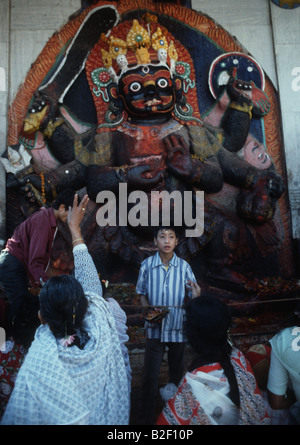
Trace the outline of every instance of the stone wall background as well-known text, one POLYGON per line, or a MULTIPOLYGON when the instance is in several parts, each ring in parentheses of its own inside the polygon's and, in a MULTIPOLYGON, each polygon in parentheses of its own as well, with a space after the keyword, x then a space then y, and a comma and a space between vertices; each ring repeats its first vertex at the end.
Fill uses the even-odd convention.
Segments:
MULTIPOLYGON (((269 0, 238 0, 192 0, 192 8, 208 15, 234 36, 261 65, 279 93, 281 108, 289 193, 293 224, 292 229, 294 238, 300 239, 300 191, 298 173, 300 169, 300 154, 298 148, 300 137, 300 7, 292 10, 279 8, 269 0)), ((65 24, 70 16, 80 9, 82 0, 0 0, 0 157, 7 148, 6 140, 7 132, 7 111, 32 64, 36 59, 51 36, 65 24)), ((133 371, 133 416, 137 409, 135 389, 140 386, 142 374, 144 345, 142 341, 137 343, 131 342, 130 359, 133 371)), ((5 242, 5 230, 6 176, 4 168, 0 162, 0 250, 5 242)), ((272 326, 267 328, 272 331, 263 330, 264 326, 257 331, 255 326, 263 326, 260 321, 246 318, 246 326, 250 325, 253 337, 247 339, 253 343, 267 340, 273 333, 272 326)), ((160 385, 167 383, 167 361, 165 355, 160 376, 160 385)), ((249 331, 242 332, 234 339, 242 344, 249 331)))

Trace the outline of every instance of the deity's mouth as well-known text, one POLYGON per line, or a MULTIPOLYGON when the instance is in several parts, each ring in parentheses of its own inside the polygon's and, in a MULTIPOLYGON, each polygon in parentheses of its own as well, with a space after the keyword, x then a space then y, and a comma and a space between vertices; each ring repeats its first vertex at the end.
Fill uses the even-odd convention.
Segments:
POLYGON ((155 98, 150 100, 149 100, 145 102, 145 106, 154 106, 160 104, 162 104, 162 101, 155 98))
POLYGON ((135 157, 130 159, 130 161, 134 164, 140 164, 144 162, 155 161, 161 161, 163 158, 162 154, 158 155, 153 155, 142 157, 135 157))

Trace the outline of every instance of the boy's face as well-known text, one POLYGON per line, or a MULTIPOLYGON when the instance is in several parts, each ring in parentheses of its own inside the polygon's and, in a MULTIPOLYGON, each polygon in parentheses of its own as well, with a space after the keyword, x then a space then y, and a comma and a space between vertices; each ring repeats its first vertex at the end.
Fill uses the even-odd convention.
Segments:
POLYGON ((64 204, 61 204, 58 209, 58 217, 62 222, 66 223, 68 219, 68 217, 69 209, 66 210, 66 208, 64 204))
POLYGON ((158 248, 160 252, 165 253, 172 253, 176 246, 178 241, 176 234, 173 230, 169 229, 162 229, 160 230, 159 230, 156 238, 154 238, 154 242, 155 244, 158 248))

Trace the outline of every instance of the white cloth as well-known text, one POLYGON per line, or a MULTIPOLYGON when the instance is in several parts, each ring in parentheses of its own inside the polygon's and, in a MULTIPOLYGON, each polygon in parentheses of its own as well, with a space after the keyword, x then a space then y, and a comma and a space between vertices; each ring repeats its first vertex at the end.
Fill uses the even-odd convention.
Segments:
POLYGON ((230 387, 224 371, 219 363, 214 363, 200 367, 191 372, 188 372, 182 380, 175 396, 167 402, 157 422, 157 425, 261 425, 270 423, 264 402, 261 395, 251 368, 249 363, 241 352, 233 347, 231 354, 231 360, 238 386, 240 402, 240 408, 237 408, 229 397, 230 387))
POLYGON ((126 323, 127 319, 126 314, 120 306, 117 301, 112 298, 108 298, 106 301, 114 317, 117 331, 118 333, 120 343, 125 365, 128 382, 129 390, 129 394, 131 391, 132 369, 131 368, 128 350, 126 344, 129 340, 129 336, 127 334, 127 327, 126 323))
POLYGON ((300 327, 294 326, 282 330, 273 337, 270 342, 272 348, 271 357, 267 388, 273 393, 277 395, 285 395, 287 388, 291 386, 294 391, 297 401, 300 402, 300 327))
POLYGON ((216 370, 209 373, 205 373, 198 370, 196 374, 188 373, 186 375, 187 384, 190 385, 193 395, 201 406, 209 419, 212 425, 234 425, 238 424, 239 418, 239 410, 236 405, 232 402, 228 396, 230 389, 229 384, 223 370, 216 370))
MULTIPOLYGON (((128 384, 122 352, 114 318, 105 300, 97 294, 85 292, 89 302, 87 313, 85 319, 85 327, 90 339, 82 350, 76 347, 64 347, 53 335, 47 325, 42 325, 37 329, 35 337, 17 377, 15 386, 2 419, 2 424, 55 425, 65 424, 118 425, 129 424, 129 401, 128 384)), ((88 271, 94 266, 91 257, 86 250, 81 250, 79 254, 88 271)), ((78 265, 78 257, 74 251, 75 269, 78 265)))
MULTIPOLYGON (((73 252, 76 264, 75 273, 76 278, 81 284, 85 292, 93 292, 102 297, 102 286, 97 271, 93 262, 88 260, 88 268, 87 265, 87 248, 85 244, 80 244, 74 247, 73 252)), ((128 381, 129 393, 131 389, 132 370, 131 369, 128 351, 126 344, 128 342, 129 338, 127 334, 127 318, 126 314, 117 301, 112 298, 109 298, 105 300, 108 305, 115 320, 117 330, 126 369, 128 381)))

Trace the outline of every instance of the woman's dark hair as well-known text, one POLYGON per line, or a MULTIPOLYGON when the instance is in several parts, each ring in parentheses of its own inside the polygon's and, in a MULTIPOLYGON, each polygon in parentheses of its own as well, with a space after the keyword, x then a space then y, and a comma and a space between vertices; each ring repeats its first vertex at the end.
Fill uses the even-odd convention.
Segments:
POLYGON ((49 326, 53 334, 57 338, 64 338, 65 336, 75 334, 76 330, 84 331, 83 322, 88 306, 88 302, 81 285, 73 276, 67 275, 60 275, 51 278, 46 282, 40 294, 40 312, 43 319, 49 326))
POLYGON ((189 343, 197 354, 197 356, 191 365, 190 370, 215 362, 220 363, 228 380, 230 387, 230 392, 229 396, 236 406, 240 407, 239 392, 237 382, 233 367, 230 360, 231 346, 228 341, 228 334, 231 324, 231 315, 229 309, 225 303, 212 296, 201 296, 191 300, 187 303, 186 310, 185 332, 189 343))

